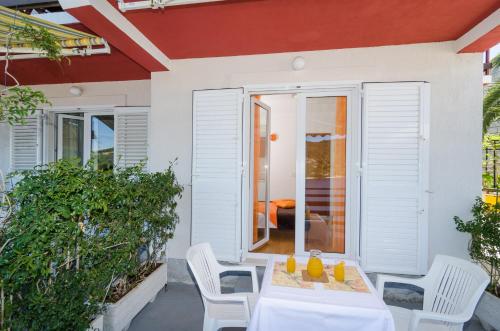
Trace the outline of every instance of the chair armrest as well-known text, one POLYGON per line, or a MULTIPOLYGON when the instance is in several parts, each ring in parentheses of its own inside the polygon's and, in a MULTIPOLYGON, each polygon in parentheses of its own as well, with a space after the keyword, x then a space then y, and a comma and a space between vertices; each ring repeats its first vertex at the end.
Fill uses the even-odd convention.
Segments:
POLYGON ((421 320, 431 320, 449 323, 458 324, 462 324, 468 321, 471 317, 464 313, 460 314, 444 314, 432 312, 417 310, 412 310, 412 315, 411 320, 409 326, 409 331, 416 331, 421 320))
POLYGON ((250 272, 252 281, 252 291, 253 293, 257 293, 259 292, 259 288, 257 275, 255 266, 239 266, 241 265, 229 266, 219 265, 219 273, 221 273, 231 271, 237 271, 250 272))
POLYGON ((212 295, 204 295, 205 299, 211 303, 216 304, 238 304, 238 303, 243 305, 244 311, 247 319, 249 322, 251 315, 250 306, 247 295, 238 295, 238 293, 234 294, 221 294, 216 296, 212 295))
POLYGON ((399 277, 390 275, 378 274, 377 276, 377 280, 376 284, 377 292, 380 298, 383 299, 383 295, 384 291, 385 283, 390 282, 408 284, 417 286, 425 289, 425 277, 417 278, 411 278, 399 277))

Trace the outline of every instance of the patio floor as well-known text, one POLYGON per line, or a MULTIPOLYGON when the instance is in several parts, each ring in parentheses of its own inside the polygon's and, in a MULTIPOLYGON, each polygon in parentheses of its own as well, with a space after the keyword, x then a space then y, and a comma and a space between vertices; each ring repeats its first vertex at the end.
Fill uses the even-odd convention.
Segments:
MULTIPOLYGON (((147 305, 132 322, 129 331, 174 331, 195 331, 202 330, 203 320, 203 304, 198 290, 196 286, 192 284, 178 283, 169 283, 166 289, 161 291, 154 302, 147 305)), ((223 282, 222 291, 227 293, 234 292, 249 291, 251 288, 251 282, 250 277, 242 275, 223 282)), ((399 301, 392 296, 386 300, 387 303, 402 306, 409 308, 418 308, 422 305, 418 301, 421 296, 418 292, 411 293, 413 289, 399 286, 394 291, 407 291, 410 299, 403 302, 399 301)), ((477 320, 474 319, 464 327, 464 331, 484 331, 477 320)), ((259 268, 258 272, 259 276, 259 284, 262 280, 263 269, 259 268)), ((241 328, 225 328, 224 331, 245 330, 241 328)))

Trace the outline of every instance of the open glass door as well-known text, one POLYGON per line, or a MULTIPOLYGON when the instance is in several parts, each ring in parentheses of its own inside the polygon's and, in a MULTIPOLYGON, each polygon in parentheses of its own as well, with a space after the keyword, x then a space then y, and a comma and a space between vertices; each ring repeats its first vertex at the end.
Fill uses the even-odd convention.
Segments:
POLYGON ((270 200, 269 186, 270 172, 270 139, 270 114, 271 108, 253 96, 252 101, 251 128, 252 128, 251 151, 253 158, 253 162, 251 166, 252 182, 253 191, 252 194, 252 201, 251 205, 253 209, 252 216, 250 236, 251 250, 258 248, 269 241, 270 228, 269 223, 270 212, 269 208, 270 200))
POLYGON ((83 164, 84 158, 84 116, 79 116, 60 114, 58 117, 58 142, 57 155, 58 159, 78 159, 80 164, 83 164))
POLYGON ((300 95, 300 105, 298 114, 297 159, 297 197, 296 222, 297 226, 296 237, 296 254, 302 254, 313 249, 318 249, 327 254, 347 254, 346 243, 348 227, 346 225, 347 200, 346 183, 348 184, 346 168, 347 154, 346 143, 348 134, 347 127, 348 97, 340 92, 339 94, 331 93, 304 94, 300 95))

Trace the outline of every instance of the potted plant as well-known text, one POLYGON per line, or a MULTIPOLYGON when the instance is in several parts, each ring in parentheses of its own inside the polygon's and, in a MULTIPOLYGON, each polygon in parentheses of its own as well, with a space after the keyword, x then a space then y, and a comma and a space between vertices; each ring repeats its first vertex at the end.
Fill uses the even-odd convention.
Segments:
POLYGON ((121 228, 125 224, 128 229, 122 229, 123 238, 119 241, 131 241, 130 233, 139 235, 131 240, 136 242, 128 253, 136 256, 116 278, 113 282, 106 300, 107 304, 104 316, 104 330, 109 331, 120 331, 128 329, 131 321, 142 309, 149 302, 153 302, 158 292, 167 284, 167 266, 164 255, 166 241, 172 237, 179 216, 175 213, 176 199, 181 196, 182 188, 177 182, 171 165, 165 173, 145 174, 142 170, 142 165, 118 171, 114 176, 117 183, 117 189, 108 213, 109 220, 121 228))
POLYGON ((13 207, 10 216, 0 229, 0 329, 26 330, 103 330, 99 323, 103 323, 105 330, 125 329, 135 315, 166 284, 166 264, 162 263, 166 241, 172 237, 178 218, 175 209, 177 200, 182 192, 171 166, 166 171, 155 173, 144 173, 142 164, 135 167, 111 171, 96 170, 91 164, 83 167, 76 162, 59 161, 47 165, 14 174, 20 178, 8 195, 13 207))
POLYGON ((472 236, 469 243, 469 252, 471 259, 482 265, 490 276, 490 284, 481 299, 475 312, 481 323, 486 330, 494 330, 500 326, 500 220, 500 203, 490 204, 483 201, 478 196, 472 209, 472 219, 468 221, 464 221, 455 215, 454 220, 458 231, 468 233, 472 236))

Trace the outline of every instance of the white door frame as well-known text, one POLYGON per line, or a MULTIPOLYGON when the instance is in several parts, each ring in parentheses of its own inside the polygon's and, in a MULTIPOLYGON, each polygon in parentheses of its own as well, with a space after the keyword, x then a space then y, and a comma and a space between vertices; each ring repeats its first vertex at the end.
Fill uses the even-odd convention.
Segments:
MULTIPOLYGON (((250 248, 252 250, 257 249, 269 241, 270 231, 269 219, 270 217, 269 207, 270 199, 270 146, 268 146, 267 151, 268 168, 266 170, 265 178, 266 184, 265 229, 265 234, 264 238, 253 244, 253 213, 252 215, 252 219, 249 223, 250 228, 249 233, 248 242, 251 243, 250 248)), ((255 109, 254 105, 257 105, 267 111, 266 118, 266 131, 269 139, 270 129, 270 123, 271 108, 264 103, 253 97, 251 99, 251 110, 250 127, 254 129, 255 109)), ((250 162, 249 178, 252 183, 250 188, 253 192, 254 163, 255 162, 250 162)), ((250 152, 253 156, 255 144, 254 139, 250 138, 250 152)), ((248 196, 250 197, 249 205, 254 206, 253 193, 248 196)))
MULTIPOLYGON (((350 201, 349 211, 346 204, 346 234, 348 231, 350 238, 346 238, 346 255, 331 255, 346 257, 359 260, 360 218, 361 145, 361 81, 344 81, 338 82, 296 83, 256 85, 244 86, 243 129, 243 150, 242 171, 243 175, 242 196, 242 238, 249 238, 249 224, 252 214, 252 207, 249 203, 249 196, 251 192, 250 171, 250 132, 251 95, 291 94, 312 93, 338 93, 343 95, 350 94, 348 105, 347 121, 349 125, 347 129, 350 134, 350 142, 345 151, 349 150, 349 160, 346 154, 346 173, 349 172, 350 176, 349 183, 346 179, 346 200, 350 201), (347 191, 349 186, 349 194, 347 191)), ((249 258, 267 258, 270 254, 249 252, 249 240, 242 240, 242 260, 249 258)))

